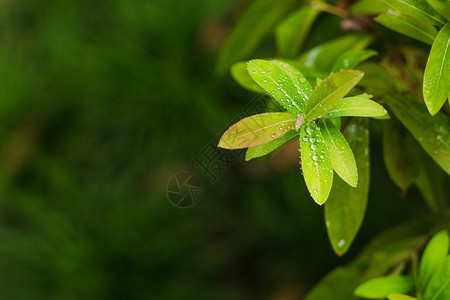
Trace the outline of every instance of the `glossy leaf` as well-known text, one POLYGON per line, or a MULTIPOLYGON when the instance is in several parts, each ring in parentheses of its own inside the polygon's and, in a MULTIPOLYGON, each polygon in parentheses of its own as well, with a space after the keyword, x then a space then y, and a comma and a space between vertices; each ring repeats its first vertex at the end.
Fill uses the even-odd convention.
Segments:
POLYGON ((388 9, 388 5, 382 0, 360 0, 355 3, 351 8, 351 12, 355 14, 376 15, 387 10, 388 9))
POLYGON ((384 97, 389 106, 396 116, 415 138, 423 148, 443 170, 450 174, 450 120, 442 114, 438 114, 432 117, 428 114, 425 107, 413 99, 402 95, 397 95, 393 96, 384 97))
POLYGON ((437 34, 437 31, 433 25, 427 22, 412 18, 398 11, 394 10, 388 10, 388 11, 376 17, 375 20, 379 23, 392 30, 415 39, 423 42, 430 45, 432 44, 437 34))
POLYGON ((398 187, 404 191, 406 191, 419 175, 420 167, 420 149, 414 139, 401 124, 398 120, 394 119, 383 122, 383 156, 387 171, 393 181, 398 187))
POLYGON ((444 17, 448 20, 450 19, 450 2, 445 0, 427 0, 439 14, 444 17))
POLYGON ((250 60, 247 65, 251 77, 286 109, 291 112, 297 114, 301 114, 304 109, 306 100, 309 96, 311 92, 311 87, 301 72, 286 63, 278 61, 273 61, 259 60, 250 60))
POLYGON ((372 57, 377 55, 377 52, 374 50, 350 50, 341 55, 336 61, 332 69, 332 73, 340 72, 341 71, 345 70, 352 69, 359 64, 364 61, 372 57))
POLYGON ((228 36, 218 55, 217 70, 220 74, 226 72, 233 63, 246 58, 251 54, 265 37, 272 31, 275 26, 291 8, 293 1, 289 0, 257 0, 252 3, 242 15, 228 36))
POLYGON ((371 117, 383 117, 387 115, 387 111, 379 104, 372 100, 371 100, 364 96, 360 95, 361 96, 350 97, 344 98, 340 100, 336 106, 325 115, 324 118, 332 118, 346 116, 371 117))
POLYGON ((334 178, 332 189, 329 198, 325 204, 324 209, 325 221, 330 242, 336 254, 341 255, 347 252, 361 226, 364 216, 367 204, 369 188, 370 174, 369 148, 368 119, 362 118, 353 118, 347 126, 344 135, 353 151, 358 169, 358 184, 356 188, 351 187, 338 177, 334 178))
POLYGON ((331 75, 325 78, 314 90, 308 100, 305 110, 305 120, 310 121, 323 116, 327 113, 361 80, 364 75, 362 72, 354 70, 345 70, 331 75))
POLYGON ((427 107, 431 115, 435 115, 440 109, 449 95, 450 89, 450 23, 442 28, 438 34, 432 46, 425 70, 423 82, 423 96, 427 107))
POLYGON ((399 294, 392 294, 388 296, 388 299, 391 300, 418 300, 418 299, 407 295, 399 294))
POLYGON ((309 5, 305 5, 290 15, 281 23, 277 27, 275 32, 277 45, 280 56, 285 58, 292 59, 298 54, 319 12, 317 9, 309 5))
POLYGON ((253 79, 250 75, 247 69, 247 62, 239 62, 234 64, 231 68, 231 74, 235 81, 243 87, 247 89, 248 90, 258 93, 266 93, 266 91, 259 86, 253 79))
POLYGON ((385 298, 389 295, 394 293, 398 293, 400 294, 409 292, 413 288, 414 284, 412 276, 385 276, 370 280, 366 282, 359 286, 355 291, 355 295, 365 298, 370 299, 374 299, 385 298))
POLYGON ((300 145, 302 169, 305 182, 308 189, 314 201, 320 205, 322 205, 327 199, 331 189, 333 178, 333 172, 330 154, 327 149, 325 142, 322 137, 319 129, 314 122, 310 122, 303 124, 300 130, 300 145))
POLYGON ((420 290, 425 291, 426 287, 434 273, 442 266, 448 254, 449 250, 449 236, 447 231, 443 230, 436 234, 428 243, 424 251, 420 264, 419 279, 420 277, 420 290))
POLYGON ((425 0, 384 0, 390 7, 412 17, 416 18, 425 22, 430 22, 435 25, 441 26, 445 24, 446 20, 436 12, 432 6, 425 0))
POLYGON ((331 121, 324 119, 326 120, 319 120, 319 125, 320 131, 330 154, 333 168, 340 177, 351 186, 356 188, 358 180, 358 173, 354 156, 352 151, 346 140, 340 131, 335 127, 331 121))
POLYGON ((317 46, 309 50, 303 54, 298 59, 299 63, 307 67, 321 71, 326 73, 330 72, 336 60, 344 53, 351 50, 358 50, 366 48, 372 41, 372 37, 364 34, 349 34, 317 46))
POLYGON ((283 135, 294 128, 297 116, 290 113, 284 112, 274 112, 272 113, 265 113, 252 116, 243 119, 229 128, 223 135, 221 138, 218 146, 227 149, 238 149, 256 146, 270 141, 283 135))
POLYGON ((424 295, 424 300, 446 300, 450 299, 450 256, 447 256, 443 263, 436 271, 429 282, 424 295))
POLYGON ((294 130, 290 130, 292 131, 289 131, 285 134, 273 140, 263 144, 256 146, 248 148, 247 152, 246 153, 245 160, 248 161, 254 158, 260 157, 270 153, 278 148, 282 145, 298 135, 298 132, 294 130))

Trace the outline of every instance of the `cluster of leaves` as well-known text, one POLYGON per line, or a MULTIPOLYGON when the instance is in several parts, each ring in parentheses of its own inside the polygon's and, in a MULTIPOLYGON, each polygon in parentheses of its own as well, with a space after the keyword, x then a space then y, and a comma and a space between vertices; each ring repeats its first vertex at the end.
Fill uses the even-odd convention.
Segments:
MULTIPOLYGON (((446 101, 450 93, 450 14, 449 1, 429 0, 360 0, 351 4, 347 1, 312 1, 299 5, 296 1, 255 0, 243 14, 226 41, 219 55, 217 68, 220 73, 231 67, 231 75, 241 86, 251 91, 265 95, 277 101, 287 112, 268 112, 246 118, 227 129, 218 146, 229 149, 247 148, 246 160, 268 155, 294 137, 299 136, 302 170, 306 185, 313 199, 320 205, 324 204, 325 220, 331 245, 339 256, 348 250, 362 223, 366 209, 370 178, 368 118, 372 116, 383 130, 383 152, 386 168, 393 181, 405 194, 412 184, 418 188, 427 204, 437 217, 443 218, 446 198, 445 184, 450 173, 450 123, 446 101), (278 53, 277 58, 244 60, 250 58, 261 42, 272 30, 275 35, 278 53), (338 36, 333 27, 341 27, 359 31, 338 36), (311 31, 320 32, 326 41, 315 41, 311 31), (375 61, 376 51, 366 49, 372 43, 379 54, 375 61), (324 28, 331 29, 329 35, 324 34, 324 28), (392 30, 386 33, 384 26, 392 30), (405 40, 405 45, 397 45, 405 40), (389 113, 380 104, 384 104, 389 113)), ((390 268, 411 258, 394 261, 390 268)), ((421 292, 427 293, 422 287, 416 291, 421 292)), ((316 299, 313 292, 308 299, 316 299)), ((349 299, 348 293, 341 299, 349 299)), ((443 285, 446 292, 450 287, 443 285)))
POLYGON ((447 231, 444 230, 436 234, 427 245, 425 249, 419 267, 417 261, 417 256, 413 256, 412 265, 414 275, 405 276, 399 275, 393 275, 380 277, 369 280, 361 285, 355 290, 355 294, 360 297, 368 299, 374 299, 387 298, 390 300, 413 300, 422 299, 427 300, 450 299, 450 289, 448 289, 450 273, 449 237, 447 231), (406 293, 410 293, 414 288, 417 298, 406 295, 406 293))

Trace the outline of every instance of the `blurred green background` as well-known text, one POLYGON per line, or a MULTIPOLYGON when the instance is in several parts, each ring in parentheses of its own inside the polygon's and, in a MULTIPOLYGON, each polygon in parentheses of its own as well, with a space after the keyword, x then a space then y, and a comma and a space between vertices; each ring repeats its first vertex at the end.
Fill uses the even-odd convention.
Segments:
MULTIPOLYGON (((342 258, 336 257, 329 246, 321 210, 308 195, 299 169, 296 145, 288 145, 270 161, 245 162, 241 157, 213 183, 195 163, 194 159, 210 142, 215 144, 223 131, 256 96, 235 84, 229 75, 219 77, 214 71, 217 52, 231 26, 247 3, 235 0, 175 0, 141 1, 136 0, 58 1, 5 0, 0 2, 0 204, 0 299, 300 299, 325 274, 335 266, 349 262, 368 240, 382 230, 427 210, 414 188, 404 198, 389 179, 382 160, 380 128, 372 122, 372 182, 367 217, 351 251, 342 258), (188 209, 179 209, 169 202, 166 193, 169 178, 182 171, 195 173, 205 188, 198 204, 188 209)), ((272 36, 263 46, 262 53, 275 56, 272 36)))

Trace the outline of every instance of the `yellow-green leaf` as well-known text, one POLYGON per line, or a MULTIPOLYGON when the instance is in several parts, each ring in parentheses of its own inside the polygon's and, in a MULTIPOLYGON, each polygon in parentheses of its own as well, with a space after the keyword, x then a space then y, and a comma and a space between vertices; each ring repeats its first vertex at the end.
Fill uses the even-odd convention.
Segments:
POLYGON ((440 109, 449 95, 450 89, 450 22, 441 29, 433 43, 428 59, 425 70, 423 82, 423 96, 427 107, 431 115, 435 115, 440 109))
POLYGON ((270 153, 278 148, 285 143, 290 140, 294 137, 298 135, 298 132, 294 130, 290 130, 286 134, 266 143, 256 146, 248 148, 247 152, 246 153, 245 160, 248 161, 254 158, 260 157, 270 153))
POLYGON ((363 72, 355 70, 345 70, 331 75, 325 78, 313 91, 307 102, 305 110, 305 120, 310 121, 323 116, 327 113, 361 80, 364 75, 363 72))
POLYGON ((351 97, 347 97, 340 100, 333 109, 328 112, 323 118, 332 118, 346 116, 371 117, 379 118, 384 117, 388 115, 386 110, 379 104, 372 100, 371 100, 364 96, 360 95, 360 96, 351 97))
POLYGON ((358 182, 358 173, 356 164, 354 156, 352 151, 344 136, 342 134, 333 124, 330 120, 325 119, 323 120, 319 120, 319 125, 320 131, 330 154, 333 168, 340 177, 352 187, 356 187, 358 182))
POLYGON ((250 76, 265 90, 274 98, 286 109, 291 112, 297 114, 301 114, 304 109, 306 101, 311 93, 312 88, 302 73, 295 68, 288 64, 280 61, 269 61, 259 59, 249 61, 247 65, 250 76))
POLYGON ((394 293, 396 294, 390 294, 388 297, 389 300, 417 300, 419 299, 406 295, 402 294, 398 294, 394 293))
POLYGON ((248 90, 258 93, 266 93, 265 90, 260 87, 252 78, 249 73, 247 69, 247 62, 239 62, 234 64, 231 68, 231 74, 235 81, 243 87, 247 89, 248 90))
POLYGON ((450 299, 450 254, 436 271, 429 282, 424 295, 424 300, 446 300, 450 299))
POLYGON ((218 146, 227 149, 238 149, 251 147, 263 144, 283 135, 289 131, 294 129, 297 116, 286 112, 274 112, 272 113, 265 113, 252 116, 243 119, 229 128, 223 135, 220 140, 218 146))
POLYGON ((433 275, 443 264, 448 254, 449 248, 449 236, 447 231, 443 230, 436 234, 428 243, 424 251, 420 264, 419 276, 420 280, 420 290, 424 292, 430 280, 433 275))
POLYGON ((355 295, 361 297, 369 299, 374 299, 385 298, 389 295, 394 293, 398 293, 400 294, 409 292, 413 288, 414 284, 412 276, 385 276, 370 280, 366 282, 359 286, 355 291, 355 295))
POLYGON ((314 201, 320 205, 326 202, 332 185, 333 177, 333 172, 330 154, 327 149, 325 142, 322 137, 319 129, 314 122, 310 122, 302 124, 300 131, 300 139, 301 161, 303 174, 306 185, 314 201))

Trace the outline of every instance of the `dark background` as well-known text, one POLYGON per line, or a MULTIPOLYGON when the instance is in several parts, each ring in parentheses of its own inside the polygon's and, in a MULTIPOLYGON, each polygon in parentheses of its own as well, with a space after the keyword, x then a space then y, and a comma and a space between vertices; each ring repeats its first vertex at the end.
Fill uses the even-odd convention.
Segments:
MULTIPOLYGON (((366 242, 382 230, 428 210, 414 188, 403 198, 388 177, 382 160, 380 127, 375 121, 371 122, 371 187, 367 217, 351 251, 341 259, 336 256, 329 245, 321 209, 308 195, 298 164, 298 153, 295 143, 287 146, 270 161, 246 161, 240 157, 213 181, 194 162, 210 142, 215 146, 221 134, 256 96, 235 84, 229 75, 218 76, 214 71, 217 52, 225 36, 247 2, 232 0, 161 0, 157 1, 115 0, 83 1, 51 0, 45 1, 3 0, 0 4, 0 299, 299 299, 325 274, 335 266, 349 262, 366 242), (180 209, 170 203, 165 192, 171 177, 182 171, 194 173, 204 186, 200 201, 190 209, 180 209)), ((271 36, 259 50, 270 56, 276 55, 271 36)), ((234 157, 231 152, 219 151, 220 156, 234 157)))

